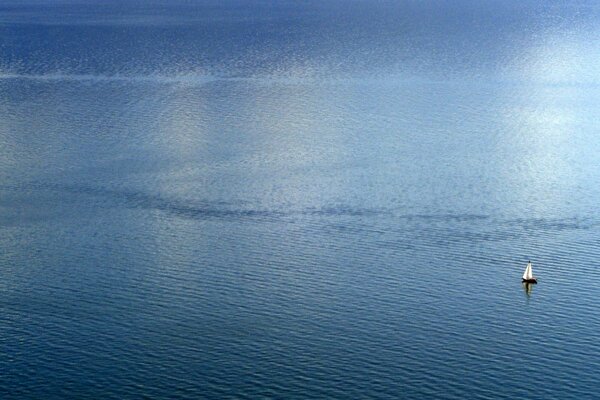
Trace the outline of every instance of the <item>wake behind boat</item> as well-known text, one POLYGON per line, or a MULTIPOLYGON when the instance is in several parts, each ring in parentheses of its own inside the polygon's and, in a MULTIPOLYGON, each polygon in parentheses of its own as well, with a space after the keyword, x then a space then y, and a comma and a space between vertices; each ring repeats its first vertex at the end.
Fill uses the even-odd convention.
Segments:
POLYGON ((537 278, 533 276, 532 269, 532 265, 530 260, 527 265, 524 273, 522 278, 522 282, 529 283, 537 283, 537 278))

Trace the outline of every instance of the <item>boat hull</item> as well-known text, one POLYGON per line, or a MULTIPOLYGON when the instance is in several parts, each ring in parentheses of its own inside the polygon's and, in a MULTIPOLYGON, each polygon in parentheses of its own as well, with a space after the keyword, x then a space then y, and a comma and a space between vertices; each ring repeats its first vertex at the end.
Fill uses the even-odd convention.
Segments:
POLYGON ((527 283, 537 284, 537 280, 536 278, 532 278, 530 279, 522 279, 522 282, 527 283))

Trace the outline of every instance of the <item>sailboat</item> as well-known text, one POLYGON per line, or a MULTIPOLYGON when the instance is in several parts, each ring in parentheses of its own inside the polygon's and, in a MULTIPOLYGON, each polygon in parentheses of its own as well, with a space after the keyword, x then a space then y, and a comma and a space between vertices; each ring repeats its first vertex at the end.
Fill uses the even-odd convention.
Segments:
POLYGON ((537 279, 533 276, 532 271, 532 265, 530 260, 527 265, 524 273, 522 277, 522 282, 529 283, 537 283, 537 279))

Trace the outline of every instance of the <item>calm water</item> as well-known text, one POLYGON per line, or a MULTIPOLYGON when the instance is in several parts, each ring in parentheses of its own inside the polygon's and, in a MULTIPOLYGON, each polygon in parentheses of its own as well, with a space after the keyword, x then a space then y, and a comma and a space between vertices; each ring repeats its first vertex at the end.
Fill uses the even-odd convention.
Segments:
POLYGON ((421 398, 592 399, 600 394, 600 301, 600 211, 600 10, 595 2, 506 2, 218 1, 102 1, 58 1, 3 1, 0 7, 0 396, 4 399, 127 398, 421 398), (528 294, 519 279, 529 258, 540 283, 528 294))

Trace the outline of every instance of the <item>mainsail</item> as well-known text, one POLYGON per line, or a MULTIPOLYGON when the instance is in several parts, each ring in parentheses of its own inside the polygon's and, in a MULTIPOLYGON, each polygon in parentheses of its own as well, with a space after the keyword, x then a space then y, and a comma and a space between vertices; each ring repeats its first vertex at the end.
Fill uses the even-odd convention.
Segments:
POLYGON ((528 262, 525 271, 523 275, 523 280, 529 280, 533 278, 532 270, 532 266, 531 262, 528 262))

